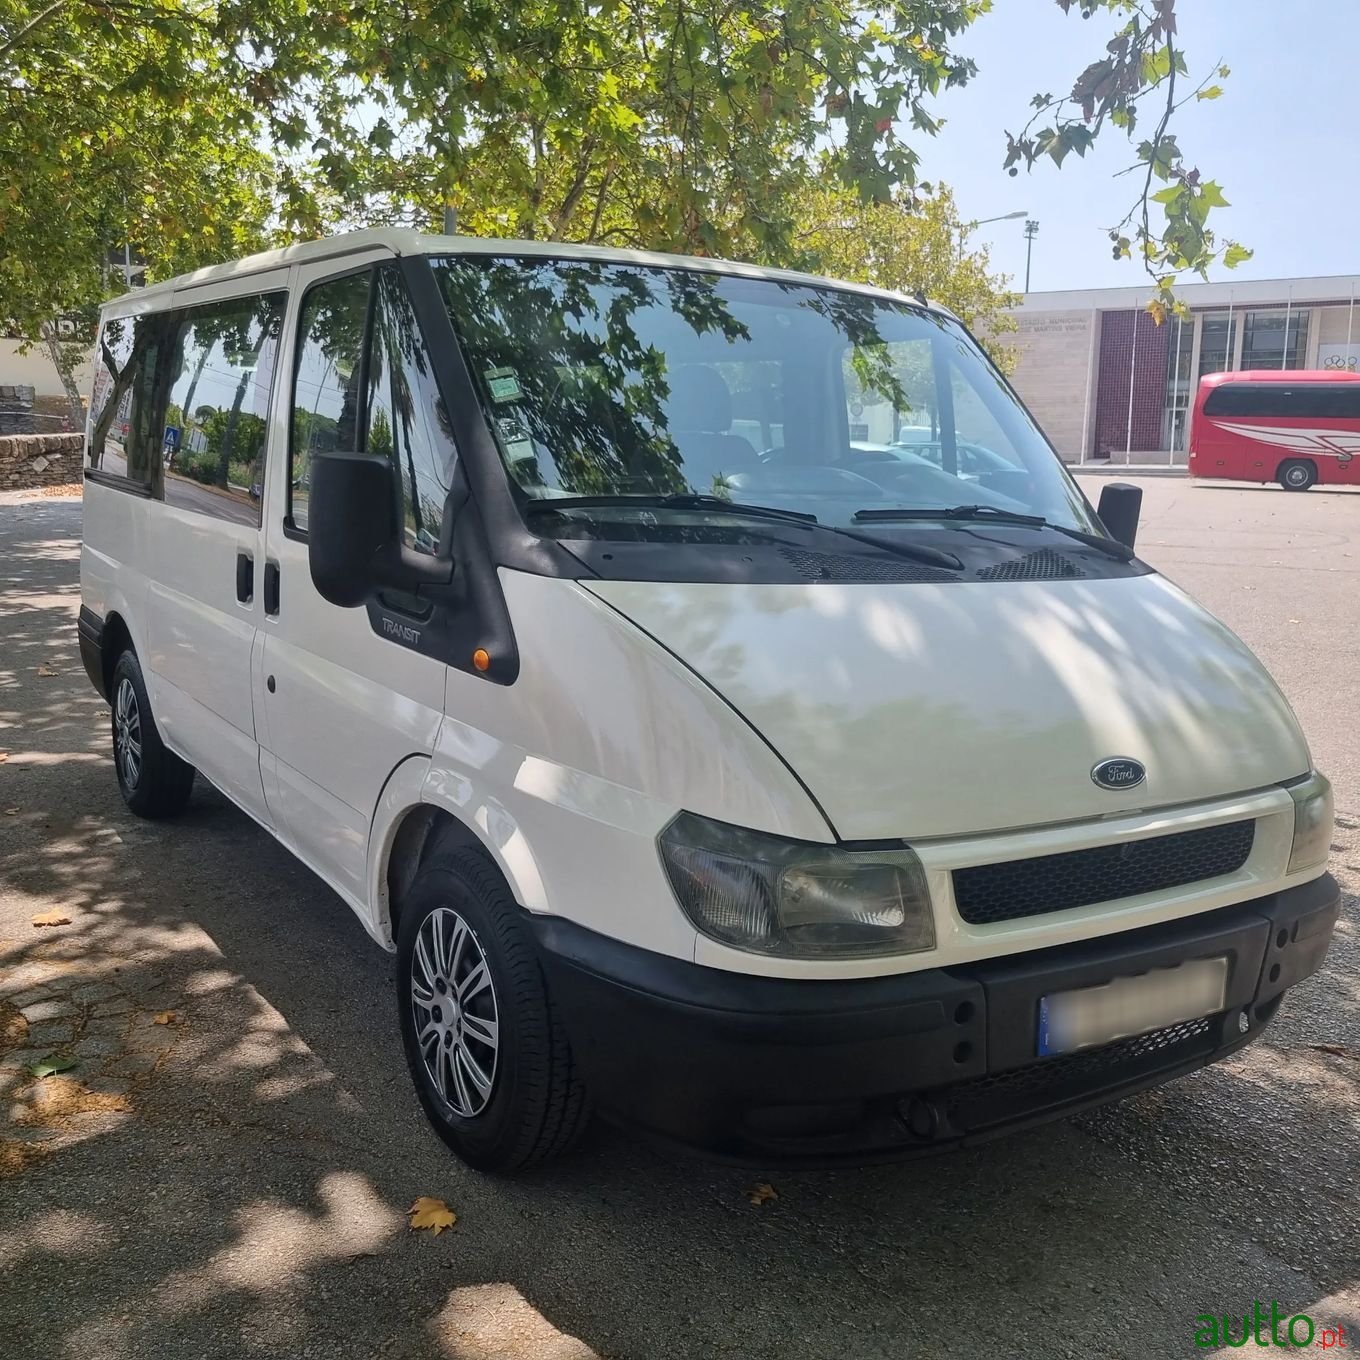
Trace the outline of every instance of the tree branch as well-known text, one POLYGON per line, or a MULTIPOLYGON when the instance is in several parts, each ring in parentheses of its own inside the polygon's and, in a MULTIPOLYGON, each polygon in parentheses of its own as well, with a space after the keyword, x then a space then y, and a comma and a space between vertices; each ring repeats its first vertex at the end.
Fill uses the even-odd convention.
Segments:
POLYGON ((67 0, 54 0, 47 8, 41 11, 13 35, 5 41, 0 43, 0 57, 4 55, 15 47, 31 32, 40 26, 55 13, 65 7, 67 0))

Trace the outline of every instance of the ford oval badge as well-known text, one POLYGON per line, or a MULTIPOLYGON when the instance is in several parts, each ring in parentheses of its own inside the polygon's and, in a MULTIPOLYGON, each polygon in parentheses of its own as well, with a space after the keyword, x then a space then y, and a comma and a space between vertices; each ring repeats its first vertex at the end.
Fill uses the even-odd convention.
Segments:
POLYGON ((1137 787, 1144 782, 1147 773, 1143 764, 1135 759, 1127 757, 1112 757, 1099 762, 1091 769, 1091 778, 1098 786, 1112 790, 1123 790, 1137 787))

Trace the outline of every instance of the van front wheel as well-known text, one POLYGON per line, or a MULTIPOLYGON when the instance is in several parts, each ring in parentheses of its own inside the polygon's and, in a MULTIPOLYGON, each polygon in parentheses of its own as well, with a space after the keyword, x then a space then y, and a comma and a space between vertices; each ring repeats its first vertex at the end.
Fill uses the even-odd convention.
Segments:
POLYGON ((1277 476, 1282 488, 1292 491, 1305 491, 1315 484, 1318 477, 1316 466, 1309 460, 1291 460, 1282 464, 1278 470, 1277 476))
POLYGON ((164 746, 156 727, 139 664, 132 650, 123 651, 114 668, 111 689, 111 730, 115 765, 120 791, 130 811, 149 819, 170 818, 182 813, 189 799, 196 770, 164 746))
POLYGON ((436 851, 419 870, 402 904, 398 930, 396 983, 399 1020, 408 1067, 427 1117, 450 1148, 477 1170, 505 1172, 521 1169, 563 1153, 585 1129, 589 1116, 584 1090, 576 1075, 567 1036, 555 1014, 531 938, 501 877, 482 854, 453 848, 436 851))

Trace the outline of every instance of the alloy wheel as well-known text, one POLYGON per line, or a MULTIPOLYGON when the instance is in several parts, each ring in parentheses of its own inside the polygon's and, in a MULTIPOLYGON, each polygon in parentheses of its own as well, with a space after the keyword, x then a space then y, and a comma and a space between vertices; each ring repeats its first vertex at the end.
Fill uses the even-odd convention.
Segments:
POLYGON ((124 782, 129 789, 136 789, 142 766, 142 733, 140 711, 134 686, 129 678, 125 677, 121 681, 115 696, 114 715, 114 736, 115 758, 124 782))
POLYGON ((431 912, 421 926, 411 958, 409 984, 415 1032, 426 1076, 441 1100, 458 1116, 470 1120, 483 1112, 491 1099, 497 1074, 499 1047, 498 1001, 486 956, 474 931, 455 909, 440 907, 431 912))

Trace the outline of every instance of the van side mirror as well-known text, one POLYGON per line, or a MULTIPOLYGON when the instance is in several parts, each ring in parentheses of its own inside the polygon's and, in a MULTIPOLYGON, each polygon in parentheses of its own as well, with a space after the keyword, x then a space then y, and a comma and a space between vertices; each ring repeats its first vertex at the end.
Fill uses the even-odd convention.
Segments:
POLYGON ((395 474, 389 459, 374 455, 338 452, 312 455, 307 525, 309 565, 313 582, 321 597, 341 607, 360 607, 374 589, 384 586, 411 592, 427 584, 446 584, 452 579, 453 563, 408 550, 402 543, 397 519, 398 491, 395 474))
POLYGON ((1130 484, 1113 482, 1105 485, 1099 498, 1098 515, 1107 532, 1117 541, 1132 550, 1135 546, 1143 493, 1141 488, 1130 484))

